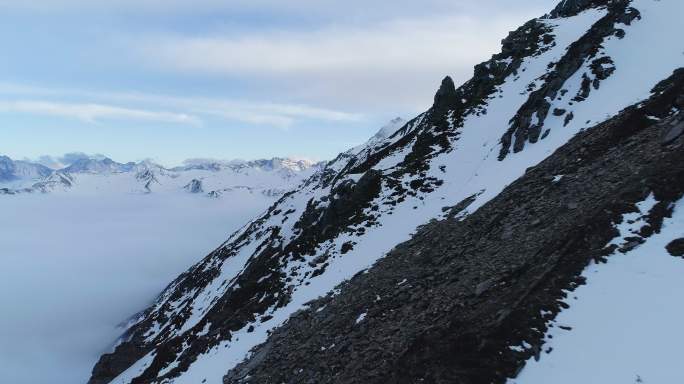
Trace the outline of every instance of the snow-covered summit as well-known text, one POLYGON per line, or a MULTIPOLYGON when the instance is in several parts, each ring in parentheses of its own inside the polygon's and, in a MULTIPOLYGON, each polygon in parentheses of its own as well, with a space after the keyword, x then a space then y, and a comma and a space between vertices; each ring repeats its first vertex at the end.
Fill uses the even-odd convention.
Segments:
POLYGON ((388 122, 381 128, 370 138, 365 142, 346 151, 340 154, 335 158, 326 164, 324 169, 327 174, 331 174, 334 172, 340 172, 345 166, 349 166, 352 161, 360 163, 363 162, 380 148, 388 146, 393 141, 400 139, 406 133, 398 131, 408 123, 404 119, 397 117, 388 122))
POLYGON ((5 182, 10 182, 20 180, 30 180, 37 179, 48 176, 53 171, 45 166, 27 161, 13 160, 9 157, 0 155, 0 183, 5 182))
POLYGON ((402 127, 406 122, 405 120, 400 117, 396 117, 388 122, 388 123, 378 130, 376 134, 371 137, 370 141, 381 141, 386 139, 390 137, 394 133, 402 127))

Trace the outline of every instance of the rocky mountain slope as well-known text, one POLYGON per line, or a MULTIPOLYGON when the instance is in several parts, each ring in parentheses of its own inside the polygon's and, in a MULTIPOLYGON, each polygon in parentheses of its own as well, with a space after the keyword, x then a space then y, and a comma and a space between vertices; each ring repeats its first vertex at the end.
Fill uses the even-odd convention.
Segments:
MULTIPOLYGON (((618 257, 646 245, 654 234, 661 234, 665 219, 684 214, 684 138, 680 136, 684 127, 684 115, 671 112, 684 107, 684 70, 679 71, 660 86, 653 97, 641 105, 627 109, 615 117, 575 137, 475 212, 459 221, 451 217, 422 226, 411 240, 394 248, 387 256, 322 299, 308 303, 308 310, 297 313, 286 325, 275 331, 251 358, 228 373, 224 383, 313 382, 413 383, 418 382, 461 383, 500 383, 517 374, 526 360, 550 352, 542 341, 558 313, 572 304, 571 291, 588 279, 579 275, 589 263, 604 263, 608 257, 618 257)), ((684 226, 677 227, 656 252, 667 254, 683 241, 684 226)), ((466 200, 449 212, 457 215, 470 201, 466 200)), ((673 264, 683 263, 668 255, 673 264)))
POLYGON ((270 198, 278 197, 304 180, 320 169, 323 163, 314 163, 310 161, 278 158, 249 161, 236 161, 194 160, 183 166, 169 169, 149 161, 120 163, 106 157, 83 157, 60 169, 53 170, 42 165, 24 161, 14 161, 4 156, 0 158, 0 194, 40 193, 57 192, 80 193, 161 193, 188 192, 218 198, 225 194, 240 193, 258 193, 270 198))
POLYGON ((115 349, 97 362, 90 383, 348 383, 425 382, 500 383, 518 375, 528 359, 540 358, 557 313, 569 306, 563 299, 585 279, 582 273, 588 265, 635 251, 667 232, 670 253, 679 254, 681 229, 666 231, 684 191, 682 157, 684 58, 675 32, 684 4, 674 1, 632 0, 564 0, 547 16, 530 21, 504 39, 501 52, 475 68, 473 78, 458 88, 447 76, 435 96, 433 106, 383 139, 374 139, 337 157, 295 190, 284 195, 268 210, 171 283, 152 306, 133 318, 115 349))

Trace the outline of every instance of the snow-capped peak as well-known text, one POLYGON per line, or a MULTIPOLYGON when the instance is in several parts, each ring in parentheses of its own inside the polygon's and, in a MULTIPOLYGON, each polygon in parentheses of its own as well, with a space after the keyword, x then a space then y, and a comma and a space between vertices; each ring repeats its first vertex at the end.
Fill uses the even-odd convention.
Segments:
POLYGON ((135 164, 131 162, 125 164, 119 163, 107 157, 99 158, 94 158, 90 157, 88 158, 82 158, 77 160, 65 168, 62 169, 63 172, 70 173, 98 173, 100 174, 107 173, 126 172, 131 171, 135 164))
POLYGON ((396 117, 390 121, 377 131, 377 133, 371 137, 369 141, 377 142, 388 138, 403 126, 407 122, 400 117, 396 117))
POLYGON ((7 156, 0 155, 0 182, 6 182, 37 179, 48 176, 53 171, 50 169, 40 164, 30 162, 21 160, 13 160, 7 156))

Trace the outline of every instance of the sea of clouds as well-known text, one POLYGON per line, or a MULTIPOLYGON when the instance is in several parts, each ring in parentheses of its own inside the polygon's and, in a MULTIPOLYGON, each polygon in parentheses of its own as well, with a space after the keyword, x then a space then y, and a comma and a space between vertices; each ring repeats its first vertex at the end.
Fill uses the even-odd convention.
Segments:
POLYGON ((259 195, 210 199, 200 196, 180 194, 151 195, 133 194, 99 194, 95 195, 56 194, 52 195, 21 195, 0 197, 0 334, 0 383, 27 384, 84 384, 100 354, 108 352, 121 331, 117 326, 151 303, 159 292, 178 275, 221 243, 235 230, 268 206, 271 201, 259 195))

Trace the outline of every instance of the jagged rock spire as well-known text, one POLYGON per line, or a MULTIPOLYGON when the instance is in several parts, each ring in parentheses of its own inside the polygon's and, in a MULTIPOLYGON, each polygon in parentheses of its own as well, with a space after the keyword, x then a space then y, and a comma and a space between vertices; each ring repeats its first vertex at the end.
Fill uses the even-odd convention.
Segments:
POLYGON ((437 109, 441 109, 448 108, 456 104, 458 100, 458 96, 456 90, 454 82, 450 76, 446 76, 442 81, 441 85, 434 97, 434 103, 433 108, 437 109))

